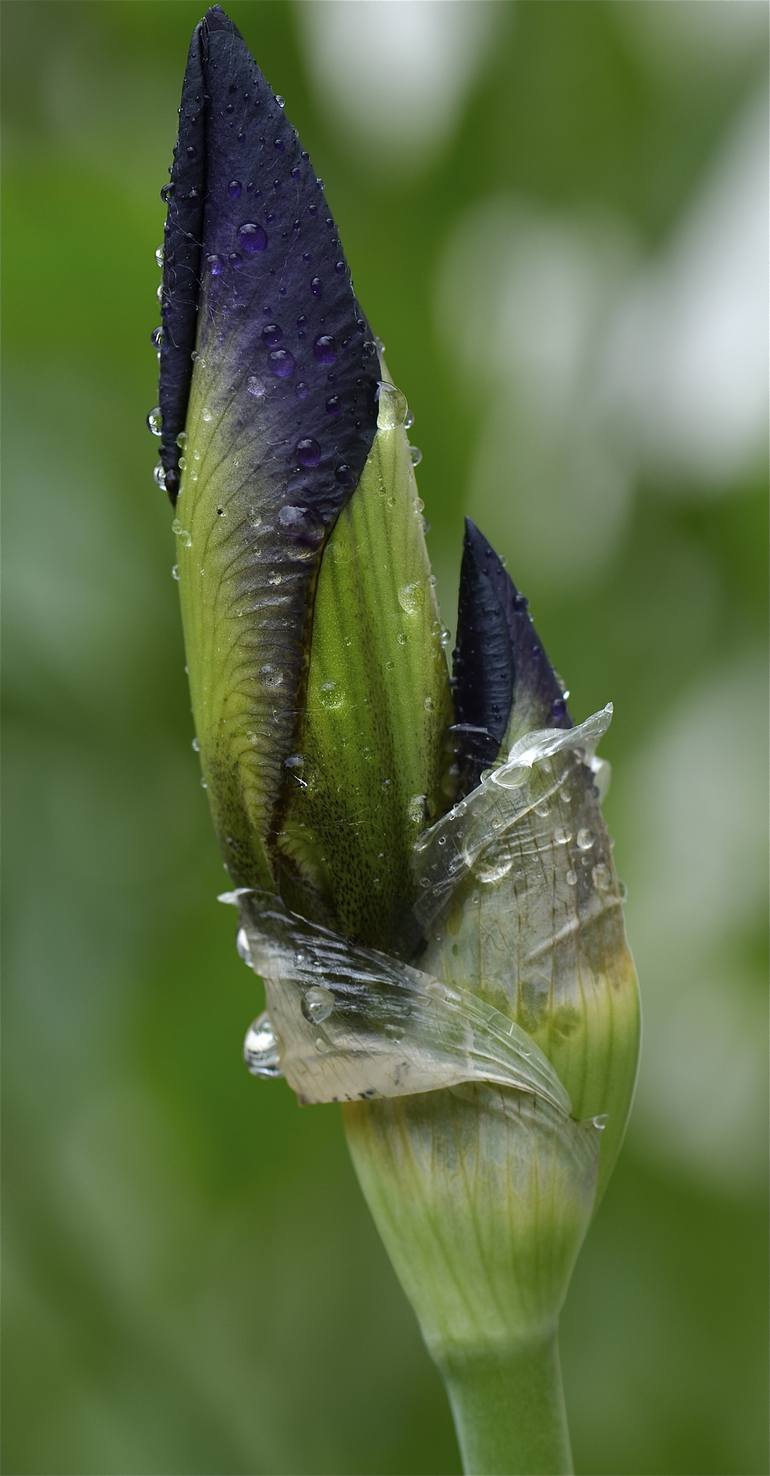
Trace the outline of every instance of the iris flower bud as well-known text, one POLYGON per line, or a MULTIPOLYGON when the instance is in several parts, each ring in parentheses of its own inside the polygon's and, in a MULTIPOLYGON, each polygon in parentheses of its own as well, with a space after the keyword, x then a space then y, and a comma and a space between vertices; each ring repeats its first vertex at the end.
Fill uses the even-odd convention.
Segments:
POLYGON ((450 682, 407 434, 408 410, 356 298, 337 231, 307 154, 235 27, 215 6, 194 32, 184 81, 164 240, 158 477, 172 500, 187 663, 203 776, 240 917, 239 950, 264 980, 268 1007, 246 1037, 246 1062, 257 1076, 283 1075, 303 1102, 344 1102, 346 1130, 362 1187, 431 1350, 447 1379, 468 1470, 565 1471, 569 1462, 554 1331, 576 1256, 623 1137, 639 1048, 637 986, 623 928, 622 897, 599 804, 605 769, 594 750, 610 722, 610 707, 575 726, 526 606, 497 555, 472 523, 466 525, 454 667, 450 682))

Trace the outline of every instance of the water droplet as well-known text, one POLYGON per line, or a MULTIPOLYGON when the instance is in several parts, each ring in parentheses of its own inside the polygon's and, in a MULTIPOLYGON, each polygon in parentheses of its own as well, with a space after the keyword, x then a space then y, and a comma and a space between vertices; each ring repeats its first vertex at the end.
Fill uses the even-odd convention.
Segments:
POLYGON ((546 801, 542 801, 534 806, 534 814, 540 818, 547 818, 551 812, 550 804, 546 801))
POLYGON ((204 407, 201 412, 201 418, 204 423, 209 424, 213 421, 213 411, 208 407, 204 407))
POLYGON ((305 762, 304 755, 300 754, 291 754, 284 761, 284 767, 288 770, 290 775, 301 788, 308 788, 308 784, 303 775, 305 762))
POLYGON ((242 182, 234 179, 228 184, 227 193, 230 199, 239 199, 242 193, 242 182))
POLYGON ((513 856, 509 851, 490 852, 474 861, 472 869, 475 876, 482 884, 488 885, 496 883, 507 875, 513 867, 513 856))
POLYGON ((323 1023, 333 1012, 335 1001, 333 993, 327 988, 323 986, 312 986, 303 995, 300 1004, 301 1013, 307 1022, 317 1025, 323 1023))
POLYGON ((211 275, 216 277, 221 275, 224 269, 224 262, 221 256, 214 254, 209 254, 206 259, 208 268, 211 275))
POLYGON ((188 436, 186 431, 182 430, 176 437, 176 446, 182 451, 187 444, 188 436))
POLYGON ((158 463, 153 470, 153 478, 160 489, 165 492, 166 490, 166 477, 165 470, 162 464, 158 463))
POLYGON ((183 547, 188 548, 192 547, 192 538, 190 532, 183 526, 178 518, 175 518, 172 523, 172 531, 179 540, 183 547))
POLYGON ((308 385, 303 381, 298 381, 295 387, 295 395, 298 400, 303 400, 307 398, 308 392, 308 385))
POLYGON ((386 381, 379 381, 377 396, 378 417, 377 421, 378 429, 391 429, 405 425, 408 414, 408 407, 406 399, 402 392, 394 385, 386 381))
POLYGON ((333 336, 325 334, 318 337, 315 341, 313 350, 314 356, 319 363, 324 364, 331 364, 335 362, 337 357, 336 344, 333 336))
POLYGON ((164 248, 162 244, 155 251, 155 260, 158 267, 162 269, 164 262, 164 248))
POLYGON ((300 440, 295 447, 295 454, 300 465, 307 469, 315 467, 319 464, 321 457, 321 448, 317 441, 309 437, 300 440))
POLYGON ((249 967, 253 967, 253 961, 248 936, 246 931, 242 926, 237 930, 236 941, 236 951, 241 960, 249 967))
POLYGON ((421 449, 415 446, 410 446, 409 450, 410 454, 410 459, 413 467, 417 467, 421 463, 423 456, 421 449))
POLYGON ((268 356, 268 364, 271 371, 276 377, 283 379, 291 377, 295 368, 295 361, 293 355, 286 349, 274 349, 268 356))
POLYGON ((556 827, 553 833, 553 838, 556 845, 566 845, 572 840, 572 835, 570 831, 563 827, 556 827))
POLYGON ((311 280, 310 285, 310 289, 313 296, 317 298, 322 295, 322 281, 320 277, 314 276, 311 280))
POLYGON ((337 682, 332 680, 322 683, 319 689, 319 699, 324 709, 333 711, 338 710, 343 706, 345 699, 344 691, 337 682))
POLYGON ((608 1119, 608 1114, 600 1114, 592 1117, 592 1124, 600 1132, 604 1131, 606 1127, 608 1119))
POLYGON ((408 818, 410 822, 421 826, 424 825, 426 819, 427 799, 426 794, 415 794, 409 799, 408 806, 408 818))
POLYGON ((279 688, 283 683, 284 678, 281 670, 269 664, 265 664, 259 670, 258 676, 262 685, 272 690, 279 688))
POLYGON ((160 197, 163 203, 168 203, 173 199, 175 188, 174 183, 167 183, 162 186, 160 192, 160 197))
POLYGON ((416 615, 422 610, 425 598, 425 588, 423 582, 413 582, 400 587, 398 591, 398 601, 401 608, 407 615, 416 615))
POLYGON ((285 106, 285 99, 280 95, 276 94, 274 97, 275 102, 279 108, 283 109, 285 106))
POLYGON ((151 433, 156 437, 160 437, 162 433, 162 414, 159 406, 155 406, 148 414, 146 423, 151 433))
POLYGON ((251 222, 245 222, 239 227, 238 234, 239 245, 242 251, 247 254, 254 254, 265 250, 268 243, 267 233, 259 223, 251 222))
POLYGON ((264 1078, 273 1079, 281 1076, 278 1041, 267 1012, 264 1012, 253 1021, 248 1030, 244 1041, 243 1054, 245 1063, 250 1074, 264 1078))
POLYGON ((570 869, 566 872, 565 879, 567 885, 572 886, 576 885, 578 880, 576 872, 570 869))
POLYGON ((151 342, 157 351, 161 349, 163 341, 163 331, 162 326, 158 326, 151 332, 151 342))
POLYGON ((174 564, 171 568, 171 573, 172 579, 177 582, 180 580, 180 572, 178 564, 174 564))
POLYGON ((192 748, 194 752, 199 753, 201 745, 199 739, 195 735, 192 740, 192 748))
POLYGON ((265 393, 265 385, 257 376, 252 375, 247 378, 246 386, 247 392, 253 397, 257 399, 264 397, 265 393))
POLYGON ((576 840, 578 848, 582 851, 588 851, 593 847, 594 839, 591 831, 585 828, 582 828, 577 831, 576 840))
POLYGON ((598 890, 603 891, 608 890, 611 884, 611 874, 608 866, 604 863, 600 862, 592 869, 592 877, 594 884, 598 890))
POLYGON ((339 414, 341 407, 341 400, 339 395, 333 395, 328 398, 326 402, 326 410, 328 414, 335 416, 339 414))
POLYGON ((262 330, 262 338, 265 344, 271 347, 275 347, 279 342, 283 336, 283 331, 280 325, 273 323, 268 323, 262 330))

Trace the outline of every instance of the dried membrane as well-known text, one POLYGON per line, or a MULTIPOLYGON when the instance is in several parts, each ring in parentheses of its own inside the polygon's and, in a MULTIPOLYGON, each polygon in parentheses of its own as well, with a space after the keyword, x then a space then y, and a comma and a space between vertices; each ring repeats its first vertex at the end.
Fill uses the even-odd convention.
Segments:
POLYGON ((501 765, 485 772, 477 788, 420 837, 415 848, 416 910, 429 941, 423 965, 450 984, 480 977, 487 997, 515 1015, 529 1030, 535 1030, 547 1012, 553 1023, 555 1007, 564 1009, 556 1027, 568 1029, 574 1013, 602 983, 623 951, 622 893, 613 868, 611 846, 601 812, 594 749, 612 719, 609 705, 574 728, 537 730, 520 736, 501 765))
POLYGON ((570 1101, 550 1063, 524 1030, 468 990, 439 982, 425 973, 374 950, 362 948, 287 911, 278 899, 242 888, 221 898, 238 906, 253 966, 265 979, 269 1017, 278 1043, 281 1071, 302 1102, 311 1103, 411 1095, 474 1081, 494 1083, 541 1097, 565 1117, 570 1111, 570 1101))

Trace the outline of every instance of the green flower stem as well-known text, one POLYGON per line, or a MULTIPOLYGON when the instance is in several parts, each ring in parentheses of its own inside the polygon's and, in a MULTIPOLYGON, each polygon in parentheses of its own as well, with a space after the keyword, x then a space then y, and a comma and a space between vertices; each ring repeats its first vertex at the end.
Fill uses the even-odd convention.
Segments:
POLYGON ((569 1476, 573 1468, 562 1386, 556 1331, 541 1341, 516 1344, 474 1355, 459 1350, 438 1359, 449 1396, 466 1476, 569 1476))

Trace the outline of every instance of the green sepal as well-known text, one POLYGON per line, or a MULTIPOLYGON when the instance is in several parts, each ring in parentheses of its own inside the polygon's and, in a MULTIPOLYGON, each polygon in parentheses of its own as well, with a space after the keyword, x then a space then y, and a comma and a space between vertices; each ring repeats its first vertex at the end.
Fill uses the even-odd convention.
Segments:
POLYGON ((328 923, 346 936, 408 957, 420 936, 413 919, 412 847, 417 835, 446 808, 447 729, 452 720, 451 695, 440 620, 425 542, 423 521, 404 423, 407 405, 397 389, 382 386, 378 430, 358 488, 339 517, 323 555, 316 593, 303 726, 296 755, 290 756, 279 840, 279 891, 296 912, 328 923))

